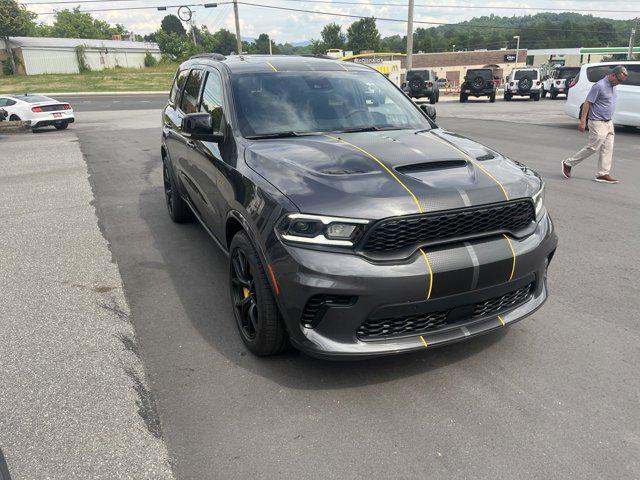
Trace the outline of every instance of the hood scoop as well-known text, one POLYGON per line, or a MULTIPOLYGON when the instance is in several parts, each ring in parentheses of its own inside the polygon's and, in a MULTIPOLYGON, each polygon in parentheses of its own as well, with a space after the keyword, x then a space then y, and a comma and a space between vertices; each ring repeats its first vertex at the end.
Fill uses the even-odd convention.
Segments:
POLYGON ((476 160, 480 161, 491 160, 496 158, 493 154, 489 153, 482 155, 476 157, 476 160))
POLYGON ((460 159, 458 160, 452 160, 436 161, 412 164, 396 167, 396 171, 406 174, 434 171, 464 167, 468 164, 465 160, 460 159))
POLYGON ((360 170, 355 170, 344 168, 336 168, 332 169, 328 169, 320 172, 327 175, 347 175, 362 174, 367 172, 360 170))

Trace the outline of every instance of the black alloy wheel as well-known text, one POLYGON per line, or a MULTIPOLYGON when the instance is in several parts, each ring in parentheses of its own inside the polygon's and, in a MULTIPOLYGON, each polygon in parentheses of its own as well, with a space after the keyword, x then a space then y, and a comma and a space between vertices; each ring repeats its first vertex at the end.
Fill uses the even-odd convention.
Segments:
POLYGON ((479 76, 474 77, 472 81, 471 82, 471 88, 474 90, 479 91, 483 89, 485 85, 486 81, 485 80, 482 76, 478 75, 479 76))
POLYGON ((229 260, 230 294, 235 320, 243 342, 252 353, 261 356, 277 354, 289 348, 288 334, 274 298, 272 287, 267 279, 266 271, 255 248, 247 235, 244 231, 240 231, 234 237, 231 243, 229 260))
POLYGON ((239 248, 233 251, 231 258, 231 284, 233 305, 236 312, 236 319, 238 323, 238 327, 244 339, 250 342, 255 340, 258 330, 258 310, 254 279, 251 267, 243 250, 239 248))
POLYGON ((169 174, 167 163, 163 163, 163 182, 165 199, 167 208, 171 217, 173 213, 173 188, 169 174))

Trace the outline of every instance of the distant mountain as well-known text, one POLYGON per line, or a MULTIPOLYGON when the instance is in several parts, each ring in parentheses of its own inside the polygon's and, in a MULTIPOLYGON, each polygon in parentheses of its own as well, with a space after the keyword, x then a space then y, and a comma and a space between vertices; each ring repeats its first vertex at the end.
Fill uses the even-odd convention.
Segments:
POLYGON ((303 40, 305 41, 293 42, 287 42, 291 45, 295 47, 304 47, 310 45, 312 42, 309 40, 303 40))

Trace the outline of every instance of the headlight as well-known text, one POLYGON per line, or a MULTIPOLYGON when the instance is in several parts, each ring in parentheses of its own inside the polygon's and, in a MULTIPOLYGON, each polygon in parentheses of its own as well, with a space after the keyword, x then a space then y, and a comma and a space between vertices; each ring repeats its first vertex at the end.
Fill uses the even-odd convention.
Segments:
POLYGON ((278 231, 282 239, 289 242, 352 247, 359 239, 370 220, 302 214, 288 214, 278 224, 278 231))
POLYGON ((543 182, 540 188, 537 193, 532 196, 532 199, 534 203, 536 219, 539 219, 544 207, 544 202, 545 186, 543 182))

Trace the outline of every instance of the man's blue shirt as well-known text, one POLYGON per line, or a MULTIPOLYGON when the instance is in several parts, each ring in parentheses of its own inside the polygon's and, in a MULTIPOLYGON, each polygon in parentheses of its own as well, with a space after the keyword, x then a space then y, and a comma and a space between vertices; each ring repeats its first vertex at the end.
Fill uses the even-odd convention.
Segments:
POLYGON ((593 85, 586 99, 591 105, 589 111, 588 119, 592 120, 607 121, 611 119, 615 110, 617 95, 615 88, 610 82, 607 75, 605 77, 593 85))

